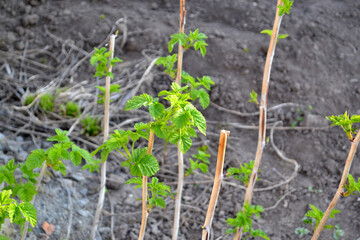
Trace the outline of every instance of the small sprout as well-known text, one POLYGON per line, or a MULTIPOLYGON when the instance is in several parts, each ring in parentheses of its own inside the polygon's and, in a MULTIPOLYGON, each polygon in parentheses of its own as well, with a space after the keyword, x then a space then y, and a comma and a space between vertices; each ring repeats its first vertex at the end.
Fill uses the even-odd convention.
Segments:
POLYGON ((49 93, 47 93, 45 94, 41 97, 39 105, 42 110, 52 112, 54 109, 54 97, 49 93))
POLYGON ((309 232, 309 230, 307 228, 299 227, 295 229, 295 234, 300 236, 300 238, 301 238, 308 234, 309 232))
POLYGON ((283 5, 278 6, 279 10, 279 16, 285 15, 283 14, 285 13, 290 14, 290 9, 291 11, 292 7, 294 1, 288 0, 282 0, 283 5))
POLYGON ((340 126, 345 132, 347 136, 350 141, 353 141, 353 134, 357 134, 356 133, 357 128, 352 126, 355 123, 359 123, 360 121, 360 115, 352 115, 350 119, 350 117, 347 113, 347 110, 343 115, 333 116, 335 115, 326 117, 326 119, 332 122, 332 126, 340 126))
MULTIPOLYGON (((247 187, 249 183, 250 177, 252 173, 253 167, 255 162, 256 161, 252 160, 248 163, 245 163, 238 168, 229 168, 227 174, 228 178, 230 176, 232 176, 240 181, 247 187)), ((261 171, 259 168, 259 172, 261 172, 261 171)))
POLYGON ((249 48, 245 48, 242 50, 246 53, 249 53, 250 49, 249 48))
POLYGON ((101 14, 100 17, 101 20, 104 20, 105 19, 105 15, 103 14, 101 14))
POLYGON ((252 102, 256 104, 258 107, 259 105, 259 103, 257 97, 258 99, 258 95, 257 94, 253 89, 251 93, 250 91, 250 100, 249 98, 248 102, 252 102))
POLYGON ((347 197, 345 196, 353 195, 357 195, 360 191, 360 178, 359 178, 357 183, 351 174, 348 174, 348 182, 350 182, 343 187, 347 190, 347 191, 343 193, 342 192, 342 196, 347 197))
POLYGON ((37 96, 36 94, 27 94, 25 97, 24 104, 23 102, 24 106, 28 106, 29 105, 34 101, 37 96))
MULTIPOLYGON (((310 203, 310 207, 313 208, 305 214, 305 216, 302 221, 306 224, 310 224, 315 232, 315 230, 316 230, 324 214, 324 213, 315 206, 311 204, 310 203)), ((329 216, 329 218, 334 218, 335 216, 335 214, 339 213, 342 211, 335 209, 333 209, 329 216)), ((335 227, 332 225, 325 225, 325 227, 324 228, 332 230, 335 227)))
POLYGON ((70 102, 66 102, 66 104, 61 106, 60 107, 62 111, 63 115, 69 116, 71 117, 75 117, 79 116, 80 112, 80 108, 78 104, 74 102, 68 101, 70 102))
MULTIPOLYGON (((94 86, 97 88, 102 92, 99 95, 98 93, 98 98, 99 98, 97 102, 99 104, 104 104, 105 100, 105 91, 106 91, 105 87, 99 86, 94 86)), ((121 92, 120 87, 120 85, 118 84, 114 84, 110 85, 110 91, 109 89, 110 97, 112 93, 117 92, 121 92)), ((111 102, 114 100, 110 99, 110 103, 111 102)))
POLYGON ((88 115, 83 120, 82 118, 81 123, 83 128, 83 132, 87 134, 86 135, 90 136, 94 136, 98 135, 101 131, 101 123, 99 118, 97 117, 92 117, 88 115))
MULTIPOLYGON (((96 72, 94 76, 95 77, 100 77, 109 76, 110 78, 114 78, 113 77, 112 73, 108 71, 108 63, 111 52, 109 51, 104 47, 103 47, 99 49, 95 47, 95 52, 91 57, 90 62, 92 66, 96 66, 96 72)), ((122 60, 116 57, 110 60, 110 65, 113 66, 117 62, 122 62, 122 60)))
POLYGON ((335 225, 333 236, 335 240, 337 240, 342 239, 340 238, 344 236, 344 232, 342 229, 341 230, 339 225, 335 225))
POLYGON ((185 49, 191 48, 192 47, 196 50, 200 50, 202 56, 204 57, 206 54, 206 46, 208 46, 208 44, 203 40, 209 38, 203 33, 199 33, 199 29, 196 29, 193 33, 191 30, 187 36, 185 33, 178 33, 171 35, 171 39, 168 44, 168 49, 170 54, 171 53, 176 43, 178 43, 185 49))
MULTIPOLYGON (((272 34, 272 30, 268 29, 264 30, 263 30, 259 33, 264 34, 268 34, 271 38, 272 34)), ((285 39, 286 38, 290 36, 287 34, 278 34, 277 41, 281 39, 285 39)))
POLYGON ((207 146, 202 146, 204 147, 198 148, 198 152, 197 154, 193 154, 192 157, 197 160, 195 161, 190 158, 190 167, 185 173, 185 177, 193 173, 194 170, 199 169, 205 174, 208 172, 208 164, 210 164, 209 158, 211 155, 207 153, 206 154, 207 146))
POLYGON ((312 105, 308 105, 308 110, 311 111, 313 110, 313 106, 312 105))

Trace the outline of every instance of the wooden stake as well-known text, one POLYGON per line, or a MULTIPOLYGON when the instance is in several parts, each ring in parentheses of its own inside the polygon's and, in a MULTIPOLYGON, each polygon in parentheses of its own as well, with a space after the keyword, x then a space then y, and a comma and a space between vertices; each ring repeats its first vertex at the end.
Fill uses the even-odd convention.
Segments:
MULTIPOLYGON (((97 230, 101 214, 103 207, 105 197, 106 183, 106 161, 101 164, 101 182, 100 186, 99 197, 97 207, 92 226, 90 238, 91 240, 95 240, 97 230)), ((105 106, 104 115, 104 133, 103 142, 107 141, 109 134, 109 125, 110 103, 110 86, 111 78, 108 76, 106 76, 105 91, 105 100, 104 104, 105 106)), ((113 59, 114 55, 115 39, 116 35, 111 35, 109 43, 109 50, 111 53, 108 62, 108 72, 112 72, 112 67, 110 63, 111 59, 113 59)))
POLYGON ((225 155, 227 141, 228 135, 229 137, 230 132, 225 130, 221 130, 219 144, 218 152, 217 163, 214 182, 213 188, 206 217, 205 222, 203 226, 202 236, 202 240, 208 240, 210 239, 211 227, 218 198, 220 191, 221 183, 223 179, 223 170, 225 155))
MULTIPOLYGON (((266 121, 267 101, 268 93, 270 78, 271 68, 275 51, 276 44, 282 18, 282 16, 279 16, 279 8, 277 7, 276 14, 273 27, 272 34, 268 50, 264 71, 263 77, 261 98, 260 105, 259 127, 258 142, 255 160, 253 169, 246 192, 245 196, 244 205, 247 201, 251 206, 251 201, 257 177, 257 174, 260 167, 263 154, 263 150, 265 146, 266 142, 266 121)), ((242 229, 238 229, 233 239, 234 240, 240 240, 242 235, 242 229)), ((281 0, 277 0, 277 6, 283 4, 281 0)))
POLYGON ((356 135, 355 139, 351 142, 351 147, 346 161, 341 179, 337 191, 323 216, 318 226, 313 235, 312 240, 317 240, 319 237, 321 232, 324 228, 327 220, 332 211, 335 207, 343 192, 345 183, 346 183, 348 174, 352 164, 360 139, 360 130, 356 135))

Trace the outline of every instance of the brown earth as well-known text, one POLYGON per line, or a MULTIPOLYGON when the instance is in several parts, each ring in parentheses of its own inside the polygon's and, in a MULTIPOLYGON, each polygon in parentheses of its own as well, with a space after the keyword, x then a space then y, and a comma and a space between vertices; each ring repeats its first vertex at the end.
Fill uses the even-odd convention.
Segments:
MULTIPOLYGON (((279 120, 287 127, 295 122, 296 127, 274 131, 274 141, 287 157, 295 159, 301 166, 299 173, 290 183, 267 191, 254 192, 253 203, 267 208, 273 206, 284 194, 288 194, 276 207, 265 211, 260 220, 255 220, 254 227, 264 230, 272 240, 300 239, 294 232, 295 228, 304 226, 301 220, 311 204, 325 210, 336 190, 350 144, 340 128, 329 128, 325 116, 345 113, 360 114, 360 54, 360 1, 322 0, 318 1, 296 0, 290 15, 284 17, 280 31, 291 36, 278 43, 272 71, 269 94, 269 107, 291 102, 302 106, 287 105, 268 112, 269 127, 279 120)), ((117 95, 113 105, 111 125, 115 126, 129 118, 149 118, 140 112, 130 115, 121 110, 126 100, 134 94, 132 90, 153 58, 166 55, 168 37, 178 29, 178 1, 163 0, 151 1, 78 1, 13 0, 0 2, 0 98, 0 130, 9 140, 7 144, 3 143, 0 161, 6 161, 5 156, 14 156, 18 162, 24 159, 23 152, 37 148, 27 130, 32 131, 41 147, 49 146, 38 133, 52 134, 55 127, 69 128, 74 121, 58 122, 56 116, 39 117, 43 125, 19 121, 19 115, 27 115, 22 111, 10 110, 13 105, 20 105, 20 98, 26 90, 33 92, 48 85, 52 80, 61 87, 78 85, 73 92, 84 94, 76 100, 84 107, 95 94, 93 71, 87 59, 77 67, 80 60, 105 40, 113 26, 120 31, 115 54, 125 61, 114 70, 115 80, 128 89, 117 95), (23 148, 17 152, 9 146, 12 140, 23 148), (21 60, 21 55, 42 65, 21 60), (123 38, 125 45, 120 49, 123 38)), ((248 102, 250 90, 261 91, 262 74, 269 37, 258 33, 264 29, 272 29, 276 1, 204 0, 187 2, 187 14, 186 31, 198 28, 208 36, 208 52, 205 58, 192 51, 185 52, 184 69, 195 76, 209 75, 216 83, 210 94, 213 103, 240 112, 256 112, 255 105, 248 102)), ((52 175, 47 176, 34 204, 38 210, 38 223, 29 239, 65 239, 71 215, 70 239, 88 239, 98 195, 98 174, 89 174, 69 165, 69 174, 62 179, 52 175), (56 225, 56 231, 47 238, 41 228, 43 221, 56 225)), ((141 192, 124 183, 130 176, 126 170, 120 167, 120 161, 113 156, 109 161, 108 176, 110 183, 103 214, 98 239, 111 239, 111 203, 114 208, 114 239, 137 239, 141 215, 141 203, 135 200, 141 197, 141 192)), ((257 140, 257 129, 243 129, 240 125, 257 125, 257 117, 242 117, 218 110, 213 105, 203 112, 208 121, 208 136, 194 140, 196 146, 207 144, 213 149, 209 177, 214 175, 219 128, 224 128, 231 131, 227 149, 225 169, 254 159, 257 140)), ((187 177, 184 192, 180 234, 179 239, 199 239, 212 187, 211 181, 202 174, 187 177)), ((227 179, 222 188, 213 223, 214 239, 232 239, 226 233, 226 219, 235 216, 243 201, 244 191, 230 184, 239 182, 227 179)), ((269 143, 265 151, 257 188, 265 188, 282 181, 293 173, 293 165, 282 161, 269 143)), ((360 240, 360 198, 352 196, 340 200, 336 208, 342 211, 331 223, 340 225, 345 234, 343 240, 360 240)), ((168 200, 166 209, 155 209, 149 216, 146 239, 171 239, 174 200, 168 200)), ((137 93, 148 92, 154 95, 160 90, 168 88, 170 80, 155 67, 137 93)), ((174 147, 170 147, 168 159, 157 176, 176 189, 176 155, 174 147)), ((351 171, 355 178, 360 177, 359 155, 357 153, 351 171)), ((333 239, 332 232, 325 230, 320 237, 324 240, 333 239)), ((154 155, 162 157, 162 145, 157 143, 154 155)), ((86 139, 95 144, 101 141, 99 137, 86 139)), ((190 165, 188 159, 195 150, 185 155, 186 165, 190 165)), ((73 135, 75 141, 80 132, 79 127, 73 135)), ((91 112, 102 114, 99 106, 91 112)), ((15 239, 19 239, 19 233, 15 233, 15 239)), ((303 239, 311 239, 309 234, 303 239)))

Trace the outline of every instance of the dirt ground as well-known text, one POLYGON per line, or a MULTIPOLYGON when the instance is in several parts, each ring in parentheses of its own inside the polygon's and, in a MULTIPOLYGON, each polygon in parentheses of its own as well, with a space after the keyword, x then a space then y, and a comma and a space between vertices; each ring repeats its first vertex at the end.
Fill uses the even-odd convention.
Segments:
MULTIPOLYGON (((125 120, 146 121, 149 117, 142 112, 129 113, 122 111, 125 101, 135 94, 148 92, 154 96, 159 90, 168 89, 170 81, 156 66, 136 92, 132 91, 148 66, 155 57, 167 55, 167 44, 170 35, 178 31, 178 1, 162 0, 145 1, 73 0, 12 0, 0 2, 0 131, 7 141, 1 141, 0 164, 6 162, 9 157, 15 157, 16 161, 24 161, 28 152, 39 147, 48 147, 46 136, 53 134, 55 128, 69 129, 76 120, 62 119, 56 114, 49 116, 37 113, 38 121, 29 121, 32 112, 13 109, 21 104, 21 96, 28 91, 34 92, 52 83, 59 87, 74 87, 64 98, 73 99, 85 108, 94 98, 96 81, 92 76, 94 71, 86 57, 96 47, 103 43, 111 31, 119 30, 115 55, 125 60, 114 69, 115 80, 124 90, 115 96, 111 114, 111 127, 132 128, 125 120)), ((268 103, 270 107, 285 103, 292 103, 268 111, 268 127, 281 120, 284 127, 274 131, 274 142, 286 157, 296 160, 302 167, 290 183, 271 188, 275 184, 282 182, 293 174, 294 166, 279 157, 270 143, 266 146, 253 203, 261 205, 266 209, 260 220, 255 220, 254 227, 264 230, 272 240, 290 240, 301 239, 294 232, 297 227, 304 227, 302 220, 311 203, 324 211, 335 193, 350 145, 340 128, 330 128, 325 116, 344 113, 359 114, 360 88, 360 1, 346 0, 296 0, 290 15, 284 16, 280 31, 290 36, 278 43, 271 75, 268 103)), ((215 0, 189 1, 187 5, 186 32, 198 28, 208 36, 208 52, 205 58, 192 51, 186 51, 184 57, 184 70, 195 76, 209 75, 216 83, 210 94, 212 103, 237 112, 256 112, 256 106, 248 101, 251 90, 261 93, 261 84, 269 37, 258 32, 264 29, 271 29, 274 17, 276 1, 215 0)), ((180 239, 199 239, 212 188, 211 177, 214 173, 219 132, 221 128, 231 131, 227 149, 225 169, 255 159, 258 116, 240 116, 211 106, 203 112, 208 122, 208 135, 193 141, 195 146, 209 145, 211 149, 210 171, 207 175, 199 174, 186 178, 182 202, 180 239)), ((29 235, 29 239, 82 239, 88 239, 98 197, 99 175, 82 171, 69 165, 68 175, 61 177, 50 172, 45 178, 35 202, 38 213, 38 224, 29 235), (44 220, 55 225, 57 231, 47 237, 41 227, 44 220)), ((137 239, 141 217, 141 191, 123 183, 131 176, 120 165, 121 159, 111 156, 107 172, 109 180, 103 215, 97 239, 111 239, 112 229, 116 239, 137 239)), ((232 239, 226 233, 226 219, 234 216, 241 207, 245 192, 235 180, 226 179, 223 184, 213 223, 213 239, 232 239)), ((344 231, 344 240, 360 240, 360 199, 358 195, 340 199, 337 208, 342 212, 329 222, 338 225, 344 231)), ((171 239, 174 201, 168 198, 166 209, 154 209, 148 220, 146 239, 171 239)), ((177 178, 176 151, 174 147, 169 147, 168 157, 157 176, 175 191, 177 178)), ((83 137, 78 126, 71 137, 82 146, 91 150, 101 142, 101 137, 83 137)), ((360 155, 356 154, 351 172, 357 180, 360 175, 360 155)), ((161 141, 155 145, 154 153, 160 160, 163 155, 161 141)), ((324 231, 319 239, 333 239, 331 231, 324 231)), ((189 166, 188 158, 196 151, 194 146, 185 156, 185 164, 189 166)), ((90 111, 101 116, 103 109, 94 106, 90 111)), ((18 240, 20 235, 15 228, 13 238, 18 240)), ((310 239, 310 234, 302 239, 310 239)))

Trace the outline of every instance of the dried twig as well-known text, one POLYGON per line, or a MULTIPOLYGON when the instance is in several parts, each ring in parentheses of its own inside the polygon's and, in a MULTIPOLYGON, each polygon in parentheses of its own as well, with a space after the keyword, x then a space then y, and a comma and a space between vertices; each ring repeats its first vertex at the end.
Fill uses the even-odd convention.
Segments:
POLYGON ((227 140, 228 137, 230 133, 229 131, 221 130, 218 152, 217 163, 214 182, 213 188, 211 196, 207 213, 204 225, 203 226, 202 236, 202 240, 209 240, 210 238, 211 228, 212 222, 214 215, 217 202, 220 191, 221 184, 223 177, 223 170, 225 155, 227 140))

